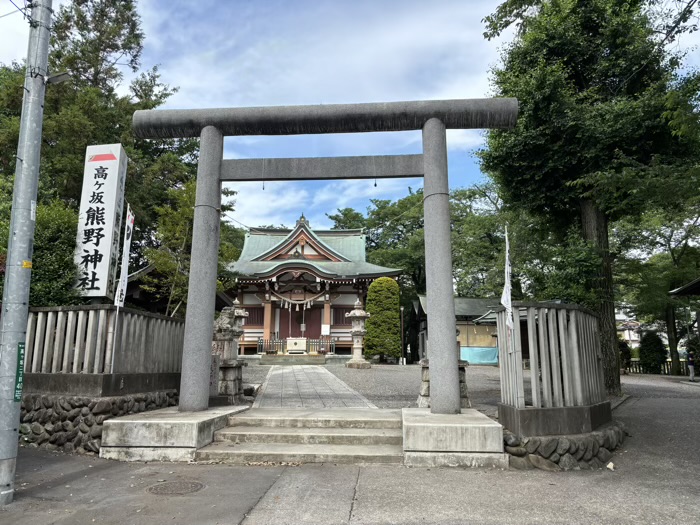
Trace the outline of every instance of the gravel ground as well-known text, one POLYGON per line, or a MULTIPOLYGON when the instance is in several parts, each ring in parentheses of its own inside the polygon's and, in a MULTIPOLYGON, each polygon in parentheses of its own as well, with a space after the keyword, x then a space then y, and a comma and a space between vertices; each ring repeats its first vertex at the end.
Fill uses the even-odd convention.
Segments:
MULTIPOLYGON (((326 365, 327 369, 346 384, 367 398, 379 408, 392 408, 415 407, 420 387, 420 365, 399 366, 395 365, 373 365, 371 369, 350 369, 340 365, 326 365)), ((466 378, 472 403, 474 407, 491 416, 496 414, 496 404, 500 398, 500 390, 499 369, 495 367, 468 367, 466 378)), ((250 363, 243 370, 243 383, 262 384, 271 366, 250 363)))
POLYGON ((392 408, 415 407, 420 387, 420 367, 416 365, 401 366, 395 365, 374 365, 369 369, 356 369, 346 368, 341 365, 326 365, 326 369, 369 400, 379 408, 392 408))
MULTIPOLYGON (((350 369, 340 365, 326 365, 327 369, 346 384, 367 398, 379 408, 392 408, 415 407, 420 387, 420 365, 399 366, 395 365, 373 365, 371 369, 350 369)), ((683 383, 684 379, 677 377, 642 375, 626 375, 621 378, 623 392, 637 398, 672 398, 689 399, 700 398, 700 382, 694 385, 683 383)), ((497 404, 500 399, 500 379, 498 367, 472 366, 467 368, 467 382, 472 406, 490 417, 497 417, 497 404)), ((250 363, 243 371, 243 379, 244 383, 263 384, 271 366, 250 363)), ((525 380, 525 390, 529 392, 529 383, 526 371, 525 380)))
POLYGON ((262 365, 251 363, 249 361, 248 365, 243 368, 242 376, 243 378, 243 383, 252 384, 262 384, 265 380, 266 377, 271 367, 270 365, 262 365))

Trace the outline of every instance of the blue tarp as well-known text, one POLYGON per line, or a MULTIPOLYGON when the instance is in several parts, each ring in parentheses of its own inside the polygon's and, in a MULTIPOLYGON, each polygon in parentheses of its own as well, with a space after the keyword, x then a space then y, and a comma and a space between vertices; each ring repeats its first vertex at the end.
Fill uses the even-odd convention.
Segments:
POLYGON ((460 349, 460 358, 467 361, 472 365, 498 365, 498 347, 466 347, 462 346, 460 349))

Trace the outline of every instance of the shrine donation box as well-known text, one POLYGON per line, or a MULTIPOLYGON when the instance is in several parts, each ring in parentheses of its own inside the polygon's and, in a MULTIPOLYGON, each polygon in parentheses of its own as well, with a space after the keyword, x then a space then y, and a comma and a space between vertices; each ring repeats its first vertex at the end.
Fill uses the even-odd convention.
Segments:
POLYGON ((297 354, 306 353, 307 349, 307 338, 288 338, 286 341, 286 350, 288 354, 297 354))

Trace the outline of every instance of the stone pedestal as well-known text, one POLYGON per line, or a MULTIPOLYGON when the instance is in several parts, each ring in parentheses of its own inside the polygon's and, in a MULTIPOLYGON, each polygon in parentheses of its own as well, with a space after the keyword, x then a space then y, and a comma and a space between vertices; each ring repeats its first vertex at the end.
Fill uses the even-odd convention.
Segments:
POLYGON ((351 368, 362 369, 367 369, 371 368, 371 364, 363 358, 356 361, 353 357, 353 359, 349 360, 345 363, 345 367, 351 368))
POLYGON ((582 406, 539 408, 532 407, 518 408, 500 403, 498 405, 498 417, 503 426, 515 434, 521 436, 545 436, 575 434, 583 434, 592 432, 599 427, 612 421, 612 413, 610 401, 606 401, 600 403, 582 406))
POLYGON ((426 467, 452 466, 457 467, 485 467, 508 468, 508 458, 504 451, 502 425, 473 409, 463 409, 460 414, 432 414, 428 408, 402 408, 404 461, 407 466, 426 467))
POLYGON ((213 397, 218 396, 219 392, 219 370, 221 359, 220 355, 212 354, 212 359, 210 373, 209 394, 210 398, 213 397))
MULTIPOLYGON (((421 374, 421 387, 417 402, 419 408, 430 408, 430 376, 429 363, 428 359, 422 359, 420 363, 422 367, 421 374)), ((471 408, 466 381, 466 368, 469 364, 467 361, 459 360, 458 364, 459 372, 460 408, 471 408)))
POLYGON ((234 359, 229 360, 220 360, 218 370, 218 390, 215 396, 210 396, 210 406, 235 405, 242 403, 243 398, 242 368, 248 364, 234 359))

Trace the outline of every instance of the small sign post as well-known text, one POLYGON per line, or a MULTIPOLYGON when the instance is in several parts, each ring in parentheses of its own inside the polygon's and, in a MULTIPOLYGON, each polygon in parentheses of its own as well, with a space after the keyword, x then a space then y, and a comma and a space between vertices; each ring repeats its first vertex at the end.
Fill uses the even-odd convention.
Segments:
POLYGON ((20 402, 22 394, 23 388, 24 362, 25 364, 25 342, 18 342, 18 349, 17 366, 15 383, 14 394, 14 402, 20 402))

